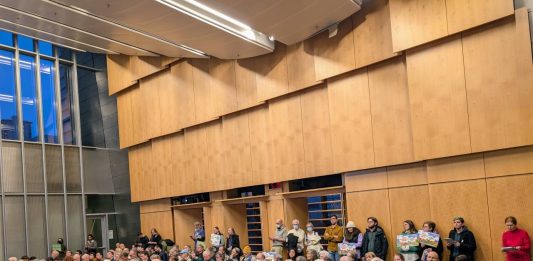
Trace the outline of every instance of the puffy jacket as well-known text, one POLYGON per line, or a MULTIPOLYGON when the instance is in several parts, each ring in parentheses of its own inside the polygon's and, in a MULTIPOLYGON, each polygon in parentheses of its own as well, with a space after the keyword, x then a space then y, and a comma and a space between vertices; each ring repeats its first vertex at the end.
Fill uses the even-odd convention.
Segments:
MULTIPOLYGON (((378 257, 385 260, 388 249, 388 242, 384 232, 382 228, 378 226, 374 232, 376 233, 374 240, 374 251, 373 251, 376 255, 378 257)), ((369 234, 371 231, 367 229, 363 238, 363 244, 361 250, 361 256, 363 256, 368 252, 369 252, 368 248, 370 239, 369 234)))

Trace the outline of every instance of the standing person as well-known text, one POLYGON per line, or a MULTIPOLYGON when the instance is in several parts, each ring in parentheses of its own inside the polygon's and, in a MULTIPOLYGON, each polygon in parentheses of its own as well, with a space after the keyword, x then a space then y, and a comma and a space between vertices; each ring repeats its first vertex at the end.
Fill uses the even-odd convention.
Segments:
POLYGON ((304 230, 300 228, 300 224, 298 219, 293 219, 292 224, 293 228, 292 229, 288 231, 287 236, 288 238, 291 234, 292 235, 296 238, 296 245, 294 246, 289 246, 289 248, 294 248, 296 252, 296 256, 300 256, 304 254, 304 244, 305 234, 304 230))
POLYGON ((136 239, 135 244, 138 247, 142 247, 144 249, 148 245, 149 239, 148 237, 141 232, 139 232, 136 239))
POLYGON ((272 240, 272 246, 271 251, 281 256, 283 252, 283 248, 287 239, 287 230, 283 223, 283 219, 277 219, 275 225, 276 223, 276 229, 273 237, 269 237, 270 240, 272 240))
POLYGON ((387 254, 388 246, 388 242, 383 229, 379 225, 377 218, 373 217, 369 217, 367 220, 367 228, 365 233, 363 237, 363 242, 361 250, 361 255, 365 256, 366 253, 371 252, 381 259, 385 259, 387 254))
MULTIPOLYGON (((401 254, 402 254, 406 261, 415 261, 419 259, 418 253, 419 251, 419 247, 417 246, 412 246, 406 245, 408 246, 401 246, 400 253, 401 254)), ((412 220, 405 220, 403 223, 403 227, 404 229, 401 235, 405 235, 418 234, 418 232, 412 220)))
POLYGON ((428 253, 427 257, 427 261, 440 261, 440 258, 437 252, 432 251, 428 253))
POLYGON ((65 247, 63 238, 58 238, 57 240, 57 244, 54 244, 52 245, 52 249, 54 249, 58 251, 59 253, 59 258, 63 258, 65 257, 66 245, 65 247))
POLYGON ((226 240, 226 250, 228 254, 231 254, 233 248, 238 248, 239 250, 237 251, 240 257, 240 244, 239 237, 236 233, 233 227, 229 227, 228 230, 228 236, 226 240))
POLYGON ((205 231, 200 223, 201 222, 196 221, 195 223, 194 221, 194 232, 192 236, 189 237, 194 241, 194 248, 195 248, 199 245, 200 245, 205 248, 205 231))
POLYGON ((160 235, 156 229, 154 228, 152 228, 151 231, 151 237, 149 242, 147 243, 152 246, 159 244, 162 239, 160 235))
MULTIPOLYGON (((438 255, 439 259, 442 259, 443 245, 441 237, 439 235, 439 240, 436 248, 422 243, 420 245, 419 251, 419 255, 421 259, 421 261, 427 261, 428 259, 428 253, 431 252, 436 252, 438 255)), ((422 228, 424 232, 429 232, 438 234, 435 223, 431 221, 425 221, 422 228)))
POLYGON ((320 243, 321 238, 318 232, 314 231, 314 225, 311 223, 307 223, 306 228, 305 242, 305 246, 306 246, 308 251, 313 250, 317 253, 321 251, 322 251, 323 247, 320 243))
POLYGON ((87 236, 87 240, 85 244, 85 249, 88 253, 92 253, 92 254, 96 253, 97 249, 97 243, 92 234, 90 234, 87 236))
POLYGON ((331 225, 326 228, 324 235, 324 239, 328 241, 327 251, 330 253, 330 257, 332 261, 339 261, 338 248, 337 244, 343 241, 343 229, 338 224, 337 226, 338 219, 336 215, 332 215, 330 218, 331 225))
POLYGON ((224 246, 224 236, 220 231, 219 227, 217 226, 216 225, 213 229, 213 232, 210 239, 212 247, 217 250, 221 247, 219 246, 224 246))
POLYGON ((530 239, 528 233, 524 230, 517 228, 517 221, 515 217, 511 216, 505 218, 505 223, 507 230, 502 235, 502 245, 507 261, 531 261, 530 252, 530 239))
POLYGON ((462 255, 466 255, 470 261, 474 261, 474 253, 477 247, 475 238, 473 233, 467 229, 467 228, 464 224, 464 219, 461 217, 456 217, 453 219, 454 225, 454 229, 451 230, 449 234, 449 238, 447 243, 447 247, 450 251, 450 261, 454 261, 457 256, 462 255))
POLYGON ((359 260, 361 257, 361 250, 363 239, 363 235, 359 229, 355 227, 355 225, 353 221, 349 221, 346 225, 345 231, 344 232, 344 236, 343 243, 350 243, 355 244, 355 260, 359 260))

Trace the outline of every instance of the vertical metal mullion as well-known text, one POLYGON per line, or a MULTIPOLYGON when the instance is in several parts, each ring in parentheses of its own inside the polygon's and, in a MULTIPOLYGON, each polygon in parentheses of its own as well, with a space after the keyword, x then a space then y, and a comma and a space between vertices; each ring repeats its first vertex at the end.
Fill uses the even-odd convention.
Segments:
POLYGON ((25 162, 24 129, 23 125, 22 102, 21 86, 20 63, 20 55, 18 45, 18 38, 15 36, 14 41, 16 47, 15 54, 15 63, 16 85, 16 93, 18 102, 17 105, 18 121, 18 125, 20 130, 20 134, 19 139, 21 142, 21 159, 22 167, 23 189, 24 213, 24 220, 25 228, 24 226, 26 241, 26 253, 30 252, 29 251, 28 243, 27 241, 29 236, 27 226, 28 226, 27 203, 26 179, 25 162))
MULTIPOLYGON (((47 249, 47 253, 51 251, 50 245, 51 246, 49 238, 48 219, 48 202, 47 187, 46 164, 45 156, 44 133, 43 108, 42 95, 42 85, 40 73, 40 56, 36 55, 36 69, 37 73, 36 82, 37 103, 39 114, 38 112, 39 133, 41 134, 39 140, 41 144, 42 151, 41 155, 42 157, 44 192, 45 216, 44 218, 46 226, 45 227, 45 238, 47 249)), ((36 44, 35 49, 37 54, 40 52, 38 44, 36 44)))
POLYGON ((82 206, 83 233, 85 239, 87 237, 87 233, 86 228, 87 228, 86 221, 86 202, 84 184, 83 156, 81 132, 81 125, 79 103, 78 81, 77 68, 77 59, 75 53, 73 53, 73 58, 72 75, 71 79, 72 87, 72 99, 71 103, 74 105, 72 110, 71 117, 74 117, 74 128, 76 133, 75 140, 79 150, 79 154, 81 186, 82 206))
POLYGON ((64 238, 67 246, 69 246, 69 238, 68 234, 69 234, 68 224, 67 189, 66 182, 67 182, 65 170, 65 163, 64 142, 63 138, 62 117, 61 103, 60 86, 59 62, 58 57, 58 52, 56 52, 55 55, 54 68, 55 66, 55 76, 54 76, 56 80, 54 86, 54 93, 57 101, 55 105, 57 112, 56 116, 58 124, 58 129, 59 141, 61 148, 62 175, 63 181, 64 212, 65 224, 64 223, 65 233, 64 238))

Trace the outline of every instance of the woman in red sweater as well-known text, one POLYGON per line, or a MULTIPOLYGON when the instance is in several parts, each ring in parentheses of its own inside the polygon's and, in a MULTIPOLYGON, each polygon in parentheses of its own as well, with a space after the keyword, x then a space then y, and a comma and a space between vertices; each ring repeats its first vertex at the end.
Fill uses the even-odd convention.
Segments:
POLYGON ((515 217, 510 216, 505 219, 505 222, 507 229, 502 236, 502 251, 505 251, 507 261, 530 261, 530 241, 528 233, 524 230, 517 228, 517 221, 515 217))

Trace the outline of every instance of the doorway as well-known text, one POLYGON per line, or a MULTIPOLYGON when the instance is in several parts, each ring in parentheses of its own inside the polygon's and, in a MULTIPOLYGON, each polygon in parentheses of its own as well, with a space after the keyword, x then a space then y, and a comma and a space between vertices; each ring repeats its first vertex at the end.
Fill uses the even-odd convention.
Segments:
POLYGON ((92 234, 97 243, 97 251, 104 255, 109 248, 108 215, 95 215, 87 214, 86 221, 86 227, 87 235, 92 234))

